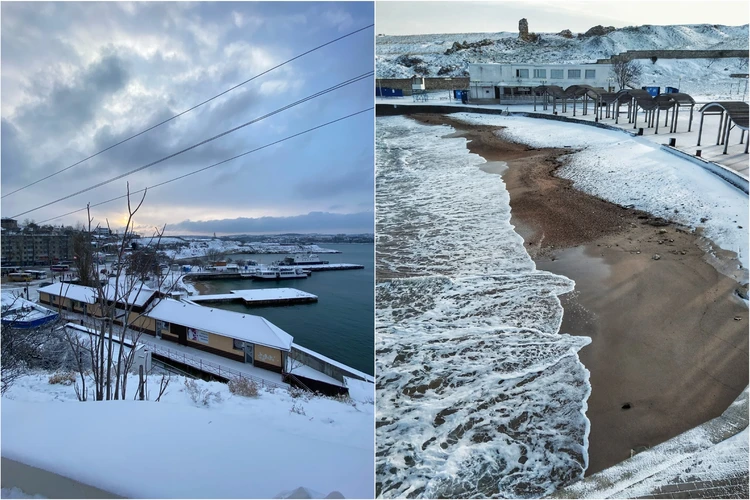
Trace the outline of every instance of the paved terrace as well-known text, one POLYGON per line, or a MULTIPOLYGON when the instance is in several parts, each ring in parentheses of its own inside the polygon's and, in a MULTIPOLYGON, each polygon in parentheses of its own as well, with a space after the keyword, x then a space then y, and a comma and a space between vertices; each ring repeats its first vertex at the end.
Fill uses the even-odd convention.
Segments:
MULTIPOLYGON (((749 139, 746 133, 743 144, 739 144, 740 132, 737 128, 731 132, 727 154, 723 154, 724 145, 716 145, 720 118, 716 115, 705 115, 704 119, 701 146, 696 146, 700 121, 699 109, 706 103, 698 102, 694 109, 691 131, 687 132, 690 112, 689 107, 680 108, 676 133, 669 133, 669 127, 664 127, 664 113, 661 113, 658 136, 653 128, 645 128, 644 110, 639 110, 636 128, 633 123, 628 123, 626 107, 622 107, 618 125, 613 118, 603 118, 600 123, 636 134, 639 128, 644 128, 643 136, 659 144, 669 144, 670 137, 676 140, 675 148, 692 156, 700 149, 702 158, 734 170, 746 178, 750 173, 748 169, 748 154, 744 154, 745 144, 749 139)), ((402 106, 449 106, 473 110, 491 109, 496 112, 500 110, 512 113, 531 113, 543 116, 553 116, 553 107, 550 102, 547 111, 543 109, 540 96, 537 100, 536 112, 533 104, 504 105, 492 104, 463 104, 459 101, 448 98, 445 92, 430 94, 427 102, 415 102, 410 98, 376 98, 376 104, 386 104, 402 106)), ((561 101, 557 100, 557 115, 583 122, 595 122, 593 101, 589 103, 588 114, 582 115, 582 102, 576 104, 576 114, 574 118, 572 102, 568 102, 566 113, 562 113, 561 101)))
POLYGON ((610 468, 587 477, 582 480, 552 494, 550 498, 748 498, 748 452, 746 431, 748 424, 748 389, 744 390, 722 415, 661 444, 640 453, 610 468), (734 439, 733 447, 724 447, 734 439))

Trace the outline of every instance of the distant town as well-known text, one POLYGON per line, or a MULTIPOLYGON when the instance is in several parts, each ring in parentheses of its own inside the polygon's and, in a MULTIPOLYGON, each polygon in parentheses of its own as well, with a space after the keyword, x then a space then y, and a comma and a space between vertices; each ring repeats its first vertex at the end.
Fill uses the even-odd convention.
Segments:
MULTIPOLYGON (((83 227, 40 225, 32 221, 20 222, 11 218, 3 218, 0 222, 2 229, 2 236, 0 260, 3 266, 43 266, 74 260, 76 243, 86 241, 100 252, 114 251, 121 243, 121 236, 118 231, 103 227, 96 227, 87 232, 83 227)), ((295 234, 268 235, 206 236, 172 236, 160 238, 159 250, 173 253, 172 257, 177 259, 195 255, 194 250, 188 255, 180 255, 180 251, 195 245, 196 242, 215 239, 222 243, 223 253, 286 253, 294 251, 296 247, 313 245, 317 243, 374 243, 374 234, 295 234)), ((156 244, 150 237, 128 232, 127 237, 127 247, 131 249, 156 244)))

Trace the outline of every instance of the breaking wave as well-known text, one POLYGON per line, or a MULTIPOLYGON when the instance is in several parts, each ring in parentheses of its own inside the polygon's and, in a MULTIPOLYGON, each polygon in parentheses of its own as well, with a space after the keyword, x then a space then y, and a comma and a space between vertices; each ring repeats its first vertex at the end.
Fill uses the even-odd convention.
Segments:
POLYGON ((443 137, 454 131, 449 126, 425 126, 403 117, 377 118, 377 246, 377 385, 376 456, 377 494, 382 497, 475 497, 520 498, 541 497, 582 476, 586 468, 589 425, 585 412, 590 389, 588 372, 576 354, 591 339, 558 333, 563 312, 558 295, 574 290, 573 280, 536 269, 510 222, 509 195, 500 176, 480 171, 484 159, 467 151, 465 139, 443 137))

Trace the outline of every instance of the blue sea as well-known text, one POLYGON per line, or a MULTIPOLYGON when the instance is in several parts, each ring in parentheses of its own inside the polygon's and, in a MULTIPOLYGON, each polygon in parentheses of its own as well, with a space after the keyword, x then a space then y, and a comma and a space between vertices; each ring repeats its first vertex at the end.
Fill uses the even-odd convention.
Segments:
MULTIPOLYGON (((219 304, 215 306, 223 309, 258 315, 264 317, 294 337, 294 342, 368 374, 374 374, 374 248, 372 244, 319 244, 324 248, 339 250, 341 254, 319 254, 320 258, 335 263, 348 263, 365 265, 365 269, 315 272, 307 279, 256 282, 248 280, 222 280, 201 282, 207 287, 207 294, 228 293, 232 290, 267 288, 294 288, 317 295, 319 299, 318 303, 281 306, 248 308, 242 304, 219 304)), ((253 260, 266 264, 282 259, 285 255, 275 254, 240 254, 229 256, 234 260, 253 260)))

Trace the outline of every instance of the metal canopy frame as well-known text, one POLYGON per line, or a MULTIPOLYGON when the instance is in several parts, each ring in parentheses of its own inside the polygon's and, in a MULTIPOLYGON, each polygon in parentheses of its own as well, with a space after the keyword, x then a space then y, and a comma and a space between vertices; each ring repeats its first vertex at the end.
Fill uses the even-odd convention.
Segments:
POLYGON ((724 144, 723 154, 727 154, 731 130, 736 127, 741 130, 741 136, 739 144, 745 143, 745 148, 744 153, 748 155, 748 144, 750 140, 745 141, 745 134, 748 130, 749 112, 749 108, 748 103, 741 101, 716 101, 704 105, 699 111, 701 115, 697 145, 700 146, 703 124, 705 115, 720 115, 716 145, 724 144))

